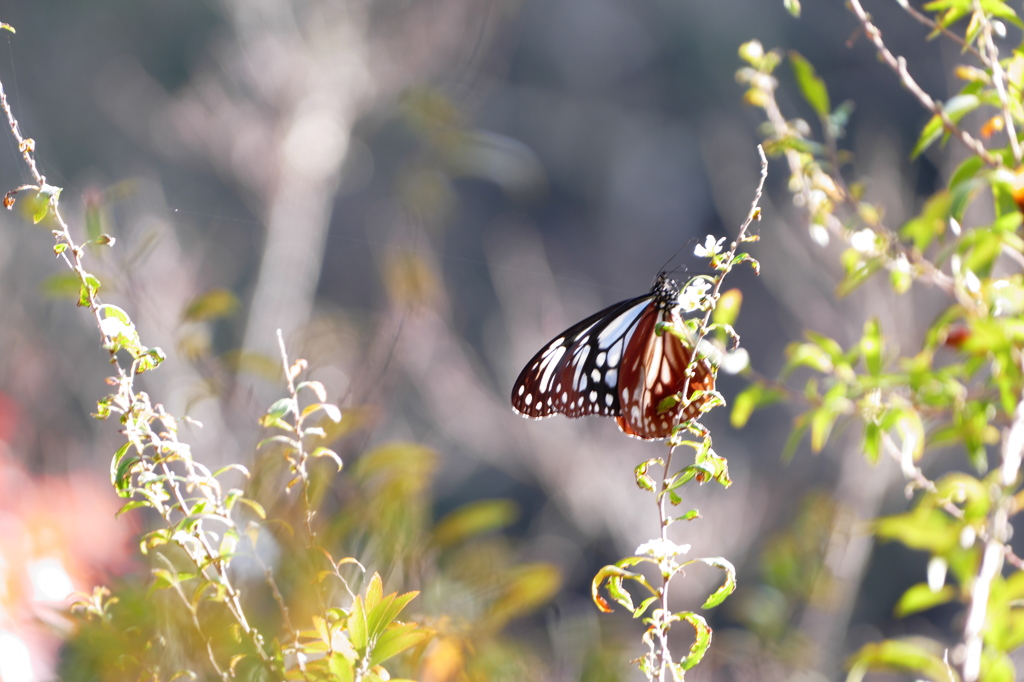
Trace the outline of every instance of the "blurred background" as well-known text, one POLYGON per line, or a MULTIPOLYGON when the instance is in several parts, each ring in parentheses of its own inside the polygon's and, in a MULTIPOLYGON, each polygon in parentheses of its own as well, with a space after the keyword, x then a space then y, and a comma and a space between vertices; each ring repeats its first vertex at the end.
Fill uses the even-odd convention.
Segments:
MULTIPOLYGON (((383 551, 383 539, 339 528, 337 546, 384 574, 388 589, 424 589, 420 613, 460 613, 470 623, 493 592, 479 574, 456 580, 453 566, 548 567, 534 603, 492 619, 490 632, 506 654, 484 679, 635 679, 628 660, 640 655, 640 626, 625 613, 598 616, 588 594, 593 573, 658 533, 654 502, 633 484, 633 466, 663 453, 661 445, 627 439, 610 420, 522 420, 508 406, 512 382, 529 358, 561 329, 608 304, 646 292, 661 267, 702 272, 691 253, 707 234, 731 236, 746 216, 757 181, 760 112, 742 104, 737 48, 748 39, 806 55, 829 84, 833 105, 851 98, 856 104, 846 141, 891 227, 899 225, 957 162, 955 148, 909 164, 908 153, 927 116, 876 59, 841 2, 807 2, 801 20, 788 15, 781 0, 507 0, 68 2, 2 0, 0 18, 18 30, 0 35, 0 76, 25 135, 35 139, 42 172, 63 190, 61 206, 79 234, 93 228, 115 236, 116 247, 88 252, 105 300, 128 309, 146 344, 163 348, 171 358, 143 386, 155 400, 204 424, 182 435, 211 470, 233 461, 259 468, 257 416, 284 393, 274 331, 282 327, 292 356, 304 356, 346 415, 336 448, 350 470, 324 491, 323 523, 350 527, 362 458, 395 452, 423 532, 467 503, 500 500, 508 523, 477 547, 491 564, 441 556, 432 577, 383 551)), ((787 463, 780 457, 796 411, 783 405, 757 414, 743 431, 730 429, 725 408, 706 418, 736 483, 728 490, 706 486, 684 501, 704 518, 675 528, 696 555, 724 555, 739 567, 740 589, 710 617, 716 640, 693 679, 829 679, 838 676, 844 656, 865 641, 934 623, 893 622, 889 615, 899 591, 922 577, 926 558, 866 541, 856 522, 903 506, 900 474, 889 462, 868 468, 851 437, 812 457, 804 444, 787 463)), ((111 521, 118 504, 106 481, 110 454, 121 444, 115 425, 90 418, 108 370, 90 316, 75 308, 49 235, 15 212, 0 217, 0 632, 0 680, 11 682, 69 673, 65 624, 43 608, 66 584, 83 591, 100 581, 146 582, 131 538, 145 518, 111 521), (30 678, 11 662, 24 655, 33 660, 30 678)), ((784 347, 809 327, 849 344, 872 314, 903 348, 913 348, 938 305, 917 291, 881 308, 871 286, 838 303, 832 297, 839 246, 814 244, 787 192, 784 164, 772 162, 753 255, 763 264, 760 278, 741 270, 729 282, 745 295, 737 329, 756 369, 772 377, 782 365, 784 347)), ((890 1, 867 7, 922 86, 941 100, 956 49, 934 42, 890 1)), ((678 584, 678 607, 696 608, 720 576, 696 569, 678 584)), ((29 181, 11 139, 0 143, 0 188, 29 181)), ((788 117, 810 116, 784 66, 780 99, 788 117)), ((719 386, 728 401, 746 381, 723 375, 719 386)))

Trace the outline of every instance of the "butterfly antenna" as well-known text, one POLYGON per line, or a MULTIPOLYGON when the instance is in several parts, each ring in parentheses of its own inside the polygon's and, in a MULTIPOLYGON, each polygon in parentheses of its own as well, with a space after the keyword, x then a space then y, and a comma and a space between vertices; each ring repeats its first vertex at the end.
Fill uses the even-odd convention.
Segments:
POLYGON ((688 269, 684 262, 670 269, 669 265, 675 260, 686 250, 692 248, 693 245, 697 243, 697 238, 690 238, 675 252, 668 258, 659 270, 659 275, 663 274, 669 276, 673 275, 680 270, 686 272, 688 269))

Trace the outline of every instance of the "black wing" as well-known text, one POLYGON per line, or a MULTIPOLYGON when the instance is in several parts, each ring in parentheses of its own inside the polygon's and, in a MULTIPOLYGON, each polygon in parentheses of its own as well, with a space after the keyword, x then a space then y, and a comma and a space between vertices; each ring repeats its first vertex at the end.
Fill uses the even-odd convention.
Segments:
POLYGON ((528 363, 515 382, 511 398, 513 408, 525 417, 540 418, 560 413, 573 418, 587 415, 620 416, 621 410, 618 389, 619 368, 626 345, 642 314, 655 300, 654 292, 611 305, 572 326, 550 342, 528 363))

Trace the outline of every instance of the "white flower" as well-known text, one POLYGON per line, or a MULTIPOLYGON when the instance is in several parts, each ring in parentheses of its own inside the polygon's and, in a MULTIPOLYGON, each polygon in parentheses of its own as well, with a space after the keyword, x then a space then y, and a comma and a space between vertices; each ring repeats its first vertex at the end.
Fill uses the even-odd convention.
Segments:
POLYGON ((687 544, 679 545, 667 539, 654 539, 640 545, 635 552, 635 556, 649 556, 660 561, 689 553, 691 545, 687 544))
POLYGON ((695 255, 699 257, 711 257, 721 252, 725 240, 724 236, 716 241, 712 235, 708 235, 704 245, 698 245, 694 251, 695 255))
POLYGON ((692 312, 696 310, 703 309, 707 292, 711 287, 711 283, 702 278, 697 278, 688 283, 680 293, 678 299, 680 307, 686 312, 692 312))
POLYGON ((720 369, 727 374, 737 374, 745 369, 749 366, 750 362, 749 354, 745 348, 739 348, 735 350, 724 354, 720 369))
POLYGON ((827 247, 830 241, 830 237, 827 228, 819 223, 815 223, 810 226, 810 235, 812 240, 820 247, 827 247))
POLYGON ((852 248, 860 253, 867 255, 873 255, 876 250, 877 237, 873 230, 865 228, 853 233, 850 237, 850 244, 852 248))

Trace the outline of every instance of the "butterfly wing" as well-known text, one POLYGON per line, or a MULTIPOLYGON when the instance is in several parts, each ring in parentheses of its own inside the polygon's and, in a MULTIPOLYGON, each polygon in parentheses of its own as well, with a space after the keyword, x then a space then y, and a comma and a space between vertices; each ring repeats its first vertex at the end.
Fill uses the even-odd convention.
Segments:
POLYGON ((560 413, 573 418, 589 415, 617 416, 621 414, 618 388, 620 363, 637 322, 652 303, 653 295, 649 293, 608 307, 569 328, 546 345, 524 368, 514 385, 511 398, 513 408, 523 416, 541 418, 560 413))
MULTIPOLYGON (((675 425, 682 421, 699 416, 702 399, 692 402, 683 409, 683 402, 678 403, 663 411, 658 410, 663 400, 682 391, 687 367, 694 351, 673 334, 666 332, 659 335, 654 332, 659 321, 670 321, 670 310, 653 306, 639 318, 627 346, 619 375, 618 394, 622 410, 617 422, 624 433, 645 440, 657 440, 669 437, 675 425)), ((702 359, 695 366, 686 395, 690 396, 698 389, 708 391, 714 389, 715 377, 710 364, 702 359)))

